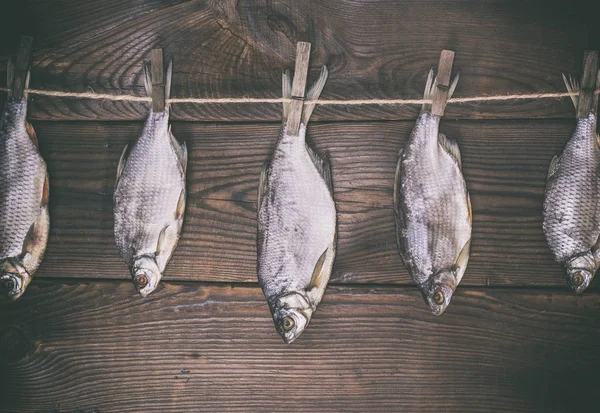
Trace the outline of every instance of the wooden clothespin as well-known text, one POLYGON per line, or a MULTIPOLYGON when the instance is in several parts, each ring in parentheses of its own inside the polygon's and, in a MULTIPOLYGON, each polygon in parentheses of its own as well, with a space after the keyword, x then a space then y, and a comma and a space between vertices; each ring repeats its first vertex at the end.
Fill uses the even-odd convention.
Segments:
POLYGON ((455 53, 450 50, 442 50, 438 65, 436 81, 436 88, 433 92, 433 96, 432 109, 431 114, 439 116, 443 116, 447 102, 450 84, 452 67, 455 53))
POLYGON ((23 36, 21 39, 17 57, 14 67, 14 72, 11 87, 11 96, 15 99, 22 99, 26 85, 26 81, 31 58, 32 52, 32 46, 33 38, 28 36, 23 36))
POLYGON ((153 49, 151 53, 151 68, 152 90, 152 111, 155 113, 163 112, 166 106, 165 85, 163 62, 163 54, 162 49, 153 49))
POLYGON ((598 66, 598 51, 587 51, 584 53, 583 74, 581 80, 581 87, 578 101, 577 114, 577 118, 586 118, 588 117, 594 103, 594 93, 596 89, 598 66))
POLYGON ((290 135, 297 135, 299 131, 304 103, 309 63, 311 44, 307 42, 298 42, 294 74, 292 88, 292 102, 291 102, 289 115, 287 121, 287 133, 290 135))

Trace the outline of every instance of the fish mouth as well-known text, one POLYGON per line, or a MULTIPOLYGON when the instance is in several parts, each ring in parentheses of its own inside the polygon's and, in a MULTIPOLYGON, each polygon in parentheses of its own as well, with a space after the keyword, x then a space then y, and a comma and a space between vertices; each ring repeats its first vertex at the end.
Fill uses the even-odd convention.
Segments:
POLYGON ((297 309, 287 309, 283 308, 276 311, 273 316, 276 329, 285 344, 291 344, 303 333, 309 321, 309 317, 301 311, 297 309))
POLYGON ((434 285, 432 289, 428 291, 423 290, 425 300, 429 307, 429 308, 433 315, 438 316, 444 313, 448 306, 452 298, 454 290, 448 285, 439 283, 434 285))
POLYGON ((14 300, 18 299, 22 294, 21 290, 22 284, 21 278, 17 275, 13 274, 8 274, 0 277, 0 294, 5 297, 14 300))
POLYGON ((593 277, 589 271, 584 270, 580 270, 568 275, 568 282, 571 288, 576 294, 580 294, 587 289, 590 284, 593 277))

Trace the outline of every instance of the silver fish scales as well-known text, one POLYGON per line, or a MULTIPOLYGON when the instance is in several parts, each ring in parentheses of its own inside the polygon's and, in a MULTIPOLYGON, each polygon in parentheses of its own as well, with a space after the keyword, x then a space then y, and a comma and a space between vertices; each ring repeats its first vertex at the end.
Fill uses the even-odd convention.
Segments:
MULTIPOLYGON (((471 233, 471 210, 469 197, 465 181, 462 174, 460 153, 457 143, 439 132, 440 117, 430 113, 432 105, 424 104, 415 126, 405 147, 400 153, 397 169, 394 195, 396 223, 399 251, 410 274, 419 287, 425 300, 433 314, 440 315, 445 311, 465 271, 469 256, 471 233)), ((424 98, 431 99, 436 84, 430 71, 425 89, 424 98)), ((451 85, 448 97, 452 95, 458 80, 458 75, 451 85)))
MULTIPOLYGON (((290 106, 284 103, 284 121, 276 148, 271 160, 263 166, 259 188, 258 211, 258 278, 270 308, 276 329, 286 343, 291 343, 304 331, 322 298, 331 273, 336 250, 336 212, 333 196, 330 164, 328 158, 322 158, 309 147, 305 141, 306 125, 314 107, 309 102, 318 98, 328 76, 325 66, 319 79, 308 93, 298 135, 290 135, 287 130, 286 121, 290 106)), ((283 97, 291 98, 291 76, 286 72, 283 77, 283 97)))
MULTIPOLYGON (((156 289, 161 279, 165 268, 177 246, 183 222, 186 197, 186 179, 187 151, 185 143, 180 145, 171 132, 169 125, 169 110, 166 106, 164 112, 150 112, 140 136, 129 152, 127 146, 123 152, 118 168, 116 185, 114 193, 114 231, 116 244, 120 254, 128 265, 135 285, 142 296, 146 296, 156 289)), ((145 84, 148 95, 152 95, 152 84, 149 72, 145 67, 145 84)), ((170 62, 167 74, 166 98, 168 98, 172 73, 172 66, 170 62)))
MULTIPOLYGON (((600 150, 600 138, 596 135, 598 95, 595 95, 591 110, 586 118, 578 119, 576 127, 562 154, 553 158, 549 169, 543 209, 543 229, 549 246, 556 260, 565 267, 569 284, 576 293, 581 293, 588 287, 600 265, 600 180, 599 176, 600 150)), ((563 79, 569 92, 579 91, 579 85, 572 79, 567 79, 563 74, 563 79)), ((578 105, 578 97, 572 97, 576 109, 578 105)), ((600 85, 600 71, 596 83, 600 85)))
MULTIPOLYGON (((27 96, 17 100, 9 96, 6 106, 0 118, 0 289, 3 295, 13 300, 18 299, 24 292, 41 262, 46 248, 50 224, 48 207, 49 185, 46 164, 40 154, 34 129, 26 120, 27 110, 27 96)), ((9 65, 8 76, 8 84, 11 84, 13 71, 9 65)), ((29 82, 29 75, 27 75, 26 88, 29 82)))

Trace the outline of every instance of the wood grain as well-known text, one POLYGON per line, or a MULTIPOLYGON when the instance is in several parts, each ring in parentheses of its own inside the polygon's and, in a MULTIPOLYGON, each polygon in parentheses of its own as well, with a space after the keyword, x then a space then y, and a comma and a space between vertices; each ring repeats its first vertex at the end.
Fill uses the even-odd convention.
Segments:
MULTIPOLYGON (((172 97, 260 97, 277 98, 281 96, 281 71, 293 67, 296 41, 312 42, 311 77, 316 79, 318 67, 327 63, 331 74, 321 97, 328 99, 381 98, 418 98, 422 97, 427 71, 435 66, 441 49, 456 50, 455 69, 461 71, 461 79, 456 92, 457 97, 564 91, 560 73, 570 73, 580 78, 583 49, 598 49, 599 45, 591 0, 517 1, 494 0, 378 1, 334 0, 308 0, 273 2, 265 0, 219 1, 147 0, 106 0, 100 5, 94 0, 61 0, 59 4, 40 0, 22 0, 3 11, 5 24, 0 29, 0 52, 15 53, 19 34, 26 33, 36 37, 32 87, 69 91, 87 91, 143 95, 142 64, 150 60, 151 48, 160 47, 174 62, 172 97)), ((35 120, 141 120, 147 115, 149 105, 141 103, 95 101, 34 97, 29 116, 35 120)), ((568 99, 449 105, 446 118, 571 118, 575 114, 568 99)), ((173 107, 173 119, 185 120, 254 121, 281 119, 280 104, 203 105, 181 104, 173 107)), ((312 120, 413 119, 419 107, 317 107, 312 120)))
MULTIPOLYGON (((442 122, 442 131, 457 139, 462 152, 464 170, 473 205, 474 227, 471 260, 462 283, 468 285, 558 286, 567 289, 562 270, 553 260, 541 229, 541 213, 546 174, 550 159, 562 150, 574 125, 574 121, 474 121, 442 122)), ((274 148, 279 128, 278 124, 218 124, 181 122, 173 125, 175 136, 187 143, 189 150, 188 186, 189 198, 181 242, 165 273, 166 280, 193 280, 239 282, 256 282, 256 194, 261 165, 274 148)), ((112 230, 112 193, 118 159, 125 144, 136 137, 142 127, 141 123, 121 122, 36 122, 35 126, 51 177, 51 208, 52 226, 47 253, 38 275, 43 277, 128 278, 128 270, 115 251, 112 230)), ((331 282, 355 283, 412 283, 397 254, 392 206, 392 190, 397 157, 414 123, 401 122, 343 122, 310 124, 308 135, 319 152, 331 155, 339 226, 338 253, 331 282)))
POLYGON ((259 288, 164 283, 154 295, 142 300, 126 282, 51 282, 35 280, 19 302, 0 305, 0 383, 3 412, 79 411, 122 412, 229 411, 328 411, 511 412, 571 412, 592 411, 597 402, 594 391, 598 386, 600 315, 599 294, 585 294, 576 298, 569 293, 522 290, 459 290, 447 312, 439 318, 429 314, 416 288, 329 288, 307 331, 293 344, 286 347, 274 330, 267 305, 259 288))

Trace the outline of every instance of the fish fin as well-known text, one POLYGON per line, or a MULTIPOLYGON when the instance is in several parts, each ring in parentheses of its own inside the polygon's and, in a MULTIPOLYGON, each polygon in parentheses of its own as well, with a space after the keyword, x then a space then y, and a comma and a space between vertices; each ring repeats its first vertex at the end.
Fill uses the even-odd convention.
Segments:
POLYGON ((400 192, 400 182, 402 170, 402 158, 404 149, 400 149, 398 156, 398 162, 396 167, 394 184, 393 193, 393 197, 394 209, 398 210, 398 196, 400 192))
POLYGON ((328 68, 324 65, 322 69, 319 77, 308 92, 305 99, 301 122, 303 124, 306 126, 314 110, 316 104, 314 103, 319 97, 324 87, 328 77, 328 68))
POLYGON ((42 192, 42 196, 40 202, 40 206, 43 208, 47 206, 49 202, 49 178, 47 173, 44 173, 44 180, 42 192))
POLYGON ((186 201, 186 193, 185 189, 182 189, 180 196, 178 200, 177 206, 175 214, 175 219, 178 220, 182 219, 185 211, 186 201))
POLYGON ((469 193, 467 190, 467 197, 468 215, 468 220, 470 225, 472 225, 472 206, 469 193))
POLYGON ((170 225, 166 225, 161 231, 159 235, 157 243, 156 252, 155 252, 157 256, 164 254, 167 244, 167 230, 169 229, 170 225))
POLYGON ((183 142, 180 147, 181 151, 181 163, 183 168, 184 174, 187 172, 188 156, 187 146, 186 142, 183 142))
POLYGON ((119 183, 118 182, 125 167, 127 159, 128 154, 127 153, 129 145, 128 143, 124 148, 120 157, 117 169, 116 183, 119 183))
MULTIPOLYGON (((282 97, 285 99, 291 99, 292 95, 292 82, 291 73, 289 69, 282 73, 282 97)), ((288 101, 283 103, 283 122, 287 124, 287 118, 288 118, 291 106, 291 102, 288 101)))
POLYGON ((172 146, 175 151, 180 162, 182 166, 185 175, 187 168, 187 163, 188 159, 187 146, 185 142, 180 144, 173 134, 171 128, 170 124, 168 128, 168 132, 171 142, 172 146))
POLYGON ((171 224, 164 227, 159 234, 155 255, 156 262, 161 272, 163 272, 166 265, 170 259, 178 243, 179 237, 179 231, 181 227, 181 221, 178 221, 177 225, 171 224))
POLYGON ((552 159, 548 170, 547 177, 547 181, 551 179, 555 174, 559 168, 560 164, 561 157, 557 155, 555 155, 552 159))
POLYGON ((150 97, 152 96, 152 83, 151 72, 148 65, 146 63, 143 67, 143 75, 144 85, 146 92, 147 96, 150 97))
POLYGON ((12 82, 14 77, 15 69, 14 63, 12 59, 10 57, 7 62, 7 86, 9 89, 9 97, 11 96, 12 82))
POLYGON ((328 155, 322 158, 311 148, 310 148, 307 143, 306 148, 310 158, 318 171, 323 178, 329 189, 331 194, 333 195, 333 184, 331 168, 330 160, 328 155))
POLYGON ((439 132, 438 139, 438 144, 453 158, 454 158, 460 168, 462 168, 460 151, 457 142, 449 138, 445 135, 439 132))
MULTIPOLYGON (((568 78, 564 73, 562 75, 564 83, 568 92, 571 93, 578 93, 580 90, 580 86, 578 81, 571 76, 569 74, 568 78)), ((573 95, 575 96, 570 96, 571 99, 576 110, 577 110, 579 97, 578 95, 573 95)))
POLYGON ((329 277, 331 270, 331 268, 335 254, 335 248, 336 242, 335 238, 333 244, 324 251, 317 261, 315 265, 311 279, 309 283, 306 288, 306 291, 309 292, 314 289, 320 289, 324 283, 326 283, 329 277))
POLYGON ((49 215, 47 205, 40 207, 39 213, 35 220, 30 227, 24 240, 21 255, 23 264, 27 271, 35 270, 41 259, 46 248, 49 225, 49 215))
POLYGON ((600 148, 600 134, 597 134, 596 137, 596 143, 600 148))
POLYGON ((258 190, 258 209, 260 209, 268 188, 268 172, 269 162, 265 161, 261 167, 261 171, 258 190))
POLYGON ((457 284, 459 283, 466 269, 468 263, 470 251, 471 238, 465 244, 462 249, 453 268, 453 271, 456 277, 457 284))
POLYGON ((401 183, 402 165, 402 160, 404 149, 401 149, 398 155, 399 157, 396 169, 395 176, 393 197, 394 209, 394 215, 396 227, 396 238, 399 254, 406 267, 405 250, 404 252, 401 236, 401 231, 405 226, 404 219, 400 210, 401 183))
POLYGON ((25 129, 27 134, 30 138, 36 147, 39 147, 39 145, 36 133, 33 127, 29 122, 25 121, 25 129))

